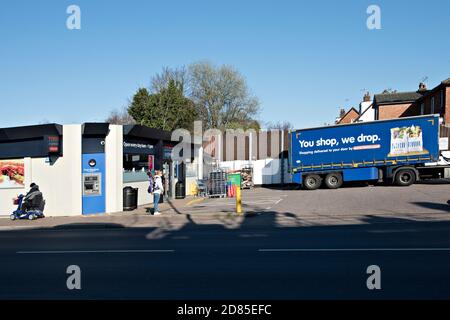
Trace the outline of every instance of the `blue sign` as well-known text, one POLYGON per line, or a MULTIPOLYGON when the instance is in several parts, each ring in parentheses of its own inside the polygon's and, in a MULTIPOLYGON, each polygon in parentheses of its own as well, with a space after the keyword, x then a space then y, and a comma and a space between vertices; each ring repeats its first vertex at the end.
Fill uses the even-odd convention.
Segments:
POLYGON ((291 133, 291 166, 301 171, 310 170, 331 169, 335 167, 357 167, 383 165, 404 162, 414 163, 435 161, 438 157, 439 153, 438 141, 439 137, 439 118, 433 115, 428 116, 415 117, 346 125, 341 125, 301 130, 291 133))
POLYGON ((84 215, 90 214, 103 213, 106 211, 105 182, 105 153, 95 153, 91 154, 82 154, 82 185, 83 189, 82 200, 82 211, 84 215))

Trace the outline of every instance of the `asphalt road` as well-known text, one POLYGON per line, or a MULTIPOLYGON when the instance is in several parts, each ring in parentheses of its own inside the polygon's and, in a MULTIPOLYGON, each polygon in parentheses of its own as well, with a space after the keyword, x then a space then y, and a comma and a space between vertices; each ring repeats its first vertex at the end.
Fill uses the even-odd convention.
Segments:
MULTIPOLYGON (((394 215, 396 207, 390 208, 389 215, 379 216, 373 211, 362 220, 327 224, 323 219, 314 225, 302 224, 283 225, 280 215, 300 212, 305 198, 315 197, 325 190, 312 194, 277 191, 283 200, 273 202, 258 214, 256 209, 237 224, 213 223, 197 223, 192 218, 180 228, 125 228, 119 225, 79 225, 75 228, 0 231, 0 299, 41 298, 190 299, 450 299, 450 223, 443 215, 450 215, 444 204, 437 203, 437 198, 445 197, 448 186, 433 191, 436 186, 418 186, 413 189, 389 189, 392 197, 396 198, 400 208, 406 192, 417 192, 437 206, 423 211, 430 215, 438 215, 439 219, 421 220, 416 218, 420 213, 419 208, 413 217, 400 219, 394 215), (78 265, 81 270, 81 290, 68 290, 66 285, 68 265, 78 265), (381 271, 381 290, 368 290, 366 283, 368 276, 367 267, 371 265, 378 265, 381 271)), ((344 211, 340 206, 327 214, 338 216, 362 216, 363 212, 344 211)), ((351 202, 355 189, 341 192, 351 202)), ((362 188, 357 191, 363 193, 372 189, 362 188)), ((378 207, 384 208, 387 203, 380 203, 378 207)), ((328 194, 332 199, 338 193, 328 194)))

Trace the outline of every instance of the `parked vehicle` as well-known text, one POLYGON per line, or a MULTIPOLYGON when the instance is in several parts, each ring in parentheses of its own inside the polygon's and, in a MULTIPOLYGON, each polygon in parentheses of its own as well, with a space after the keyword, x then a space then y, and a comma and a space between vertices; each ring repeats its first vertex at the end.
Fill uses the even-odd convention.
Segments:
POLYGON ((318 188, 323 184, 332 190, 341 187, 343 182, 354 181, 392 182, 400 186, 409 186, 421 179, 434 178, 450 178, 450 158, 440 155, 439 144, 439 115, 434 115, 423 116, 339 125, 293 131, 290 135, 290 168, 293 182, 303 185, 305 189, 313 190, 318 188))

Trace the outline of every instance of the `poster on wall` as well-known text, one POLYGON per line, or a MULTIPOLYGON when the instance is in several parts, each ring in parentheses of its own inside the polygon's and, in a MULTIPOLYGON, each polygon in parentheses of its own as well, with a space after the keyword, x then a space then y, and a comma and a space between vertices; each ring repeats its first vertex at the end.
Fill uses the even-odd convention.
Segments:
POLYGON ((154 169, 154 155, 149 155, 148 158, 148 169, 149 171, 153 171, 154 169))
POLYGON ((24 160, 0 160, 0 189, 19 188, 23 188, 25 179, 24 174, 24 160))

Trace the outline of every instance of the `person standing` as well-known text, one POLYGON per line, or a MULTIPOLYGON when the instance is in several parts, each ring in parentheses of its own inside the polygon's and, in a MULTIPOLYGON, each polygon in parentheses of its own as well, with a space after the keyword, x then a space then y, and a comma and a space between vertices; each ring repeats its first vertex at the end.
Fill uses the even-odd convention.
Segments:
POLYGON ((154 178, 153 191, 153 195, 154 215, 158 215, 162 214, 158 211, 158 206, 161 195, 162 194, 164 190, 162 182, 161 172, 160 170, 156 170, 154 178))
POLYGON ((147 174, 149 181, 148 193, 152 194, 153 192, 154 179, 153 175, 151 171, 148 171, 147 174))

